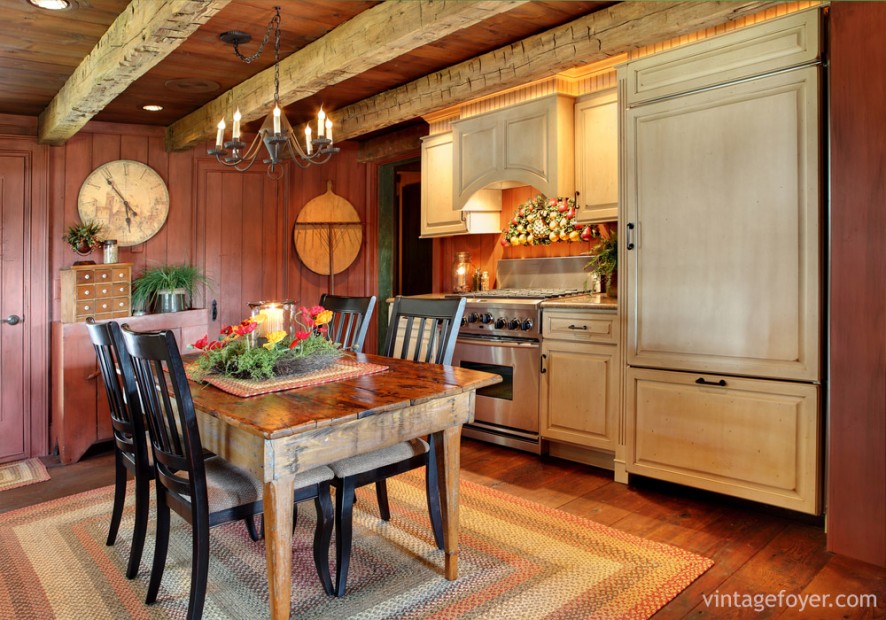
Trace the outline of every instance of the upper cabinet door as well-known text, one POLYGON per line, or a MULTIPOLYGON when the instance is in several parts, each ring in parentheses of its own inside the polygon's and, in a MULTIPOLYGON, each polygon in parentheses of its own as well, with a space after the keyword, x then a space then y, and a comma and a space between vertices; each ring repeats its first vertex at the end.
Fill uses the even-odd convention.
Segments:
POLYGON ((801 380, 817 380, 820 375, 820 246, 819 69, 813 66, 631 108, 626 112, 627 172, 627 223, 636 226, 630 239, 636 246, 622 255, 629 286, 621 288, 628 314, 627 360, 630 365, 801 380))
POLYGON ((462 234, 467 232, 467 226, 462 212, 453 208, 452 193, 452 133, 447 133, 424 137, 422 144, 421 169, 421 204, 422 208, 421 237, 430 237, 462 234))
POLYGON ((618 163, 619 143, 617 90, 613 88, 580 98, 575 105, 575 156, 577 203, 576 222, 591 223, 618 219, 618 163))

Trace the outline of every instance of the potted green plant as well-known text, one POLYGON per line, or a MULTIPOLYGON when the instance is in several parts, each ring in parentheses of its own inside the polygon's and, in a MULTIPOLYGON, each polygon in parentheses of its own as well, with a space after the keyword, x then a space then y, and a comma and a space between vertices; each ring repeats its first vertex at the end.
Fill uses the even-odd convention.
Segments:
POLYGON ((210 279, 204 275, 197 266, 186 264, 178 265, 165 265, 149 268, 133 282, 132 299, 134 308, 146 311, 153 307, 160 313, 182 311, 190 308, 194 292, 198 285, 202 284, 211 285, 210 279))
POLYGON ((605 283, 605 293, 611 297, 617 297, 617 281, 618 251, 617 234, 613 231, 599 227, 600 235, 599 241, 592 251, 589 262, 585 265, 585 269, 597 273, 605 283))
POLYGON ((91 253, 101 242, 100 234, 102 230, 102 225, 91 220, 84 220, 83 222, 69 226, 63 239, 71 248, 75 253, 85 256, 91 253))

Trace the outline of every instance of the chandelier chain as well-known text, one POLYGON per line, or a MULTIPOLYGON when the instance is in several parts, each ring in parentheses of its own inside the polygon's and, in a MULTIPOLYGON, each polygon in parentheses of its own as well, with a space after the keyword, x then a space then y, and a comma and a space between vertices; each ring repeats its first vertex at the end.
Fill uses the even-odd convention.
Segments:
POLYGON ((235 39, 233 46, 235 53, 239 59, 246 63, 250 63, 259 58, 261 55, 270 38, 271 31, 274 29, 276 33, 275 44, 275 62, 278 58, 279 53, 280 35, 279 27, 281 20, 280 11, 280 7, 274 7, 276 12, 275 16, 269 21, 264 37, 257 51, 253 54, 249 56, 242 55, 239 49, 239 44, 235 39))

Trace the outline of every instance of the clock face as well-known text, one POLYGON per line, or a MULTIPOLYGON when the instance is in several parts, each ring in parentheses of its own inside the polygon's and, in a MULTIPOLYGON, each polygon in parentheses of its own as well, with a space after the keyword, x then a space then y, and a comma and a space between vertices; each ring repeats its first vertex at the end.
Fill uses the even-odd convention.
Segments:
POLYGON ((102 225, 101 239, 117 239, 119 246, 132 246, 146 241, 156 234, 166 221, 169 207, 169 194, 166 185, 157 172, 145 164, 130 160, 117 160, 101 165, 88 176, 81 187, 78 199, 78 208, 81 221, 91 220, 102 225))

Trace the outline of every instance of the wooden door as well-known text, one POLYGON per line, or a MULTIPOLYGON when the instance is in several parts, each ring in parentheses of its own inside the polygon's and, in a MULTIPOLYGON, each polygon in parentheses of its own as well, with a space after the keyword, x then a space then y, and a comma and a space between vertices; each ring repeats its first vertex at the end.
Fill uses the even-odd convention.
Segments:
POLYGON ((626 126, 628 150, 627 193, 628 222, 635 225, 634 249, 624 252, 629 285, 625 291, 628 314, 627 362, 631 365, 801 380, 820 379, 819 339, 821 326, 820 275, 818 68, 810 67, 628 109, 626 126))
POLYGON ((293 246, 292 233, 284 224, 286 215, 280 203, 287 177, 277 181, 267 176, 265 167, 256 165, 255 169, 244 173, 224 168, 213 161, 199 163, 195 263, 202 266, 210 280, 203 300, 198 300, 194 307, 205 307, 210 310, 209 336, 215 339, 221 327, 238 323, 249 315, 248 302, 279 299, 289 294, 284 288, 287 249, 293 246))
POLYGON ((25 270, 26 242, 27 159, 19 156, 0 154, 0 233, 3 238, 0 259, 0 318, 7 320, 0 324, 0 419, 0 462, 18 459, 29 455, 28 423, 31 417, 24 396, 27 392, 26 361, 25 351, 26 321, 30 318, 25 306, 26 294, 25 270), (7 317, 19 317, 21 321, 13 324, 15 320, 7 317))

